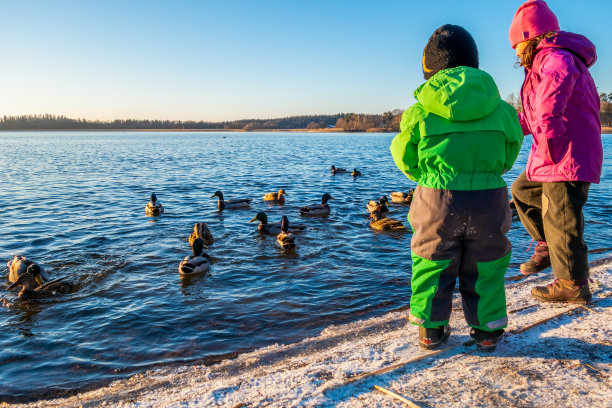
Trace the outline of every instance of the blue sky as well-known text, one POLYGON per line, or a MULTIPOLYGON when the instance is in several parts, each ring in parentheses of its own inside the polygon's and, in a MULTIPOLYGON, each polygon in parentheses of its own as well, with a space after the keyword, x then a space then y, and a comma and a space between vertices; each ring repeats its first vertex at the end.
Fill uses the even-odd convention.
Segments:
MULTIPOLYGON (((0 0, 0 31, 3 41, 0 69, 0 115, 42 114, 48 113, 76 118, 107 120, 121 118, 222 121, 243 118, 271 118, 307 114, 331 114, 340 112, 379 113, 397 108, 404 109, 413 103, 412 91, 422 82, 421 61, 423 48, 432 32, 444 23, 463 25, 474 36, 480 52, 480 68, 494 76, 503 98, 512 92, 519 93, 523 71, 514 67, 516 59, 508 41, 508 27, 521 0, 410 1, 406 0, 353 1, 315 0, 308 1, 236 0, 195 1, 115 0, 85 1, 49 0, 0 0)), ((609 28, 612 6, 610 0, 549 0, 548 4, 557 15, 562 29, 584 34, 596 44, 599 58, 591 72, 600 91, 612 92, 612 48, 609 28)))

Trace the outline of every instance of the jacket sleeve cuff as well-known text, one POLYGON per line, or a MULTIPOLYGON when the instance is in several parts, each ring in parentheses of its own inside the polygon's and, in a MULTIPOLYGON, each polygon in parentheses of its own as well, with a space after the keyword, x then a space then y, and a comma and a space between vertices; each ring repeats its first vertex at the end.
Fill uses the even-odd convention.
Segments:
POLYGON ((519 112, 521 113, 518 113, 518 118, 522 129, 523 135, 526 135, 531 134, 531 130, 529 128, 525 119, 525 116, 523 112, 519 112))

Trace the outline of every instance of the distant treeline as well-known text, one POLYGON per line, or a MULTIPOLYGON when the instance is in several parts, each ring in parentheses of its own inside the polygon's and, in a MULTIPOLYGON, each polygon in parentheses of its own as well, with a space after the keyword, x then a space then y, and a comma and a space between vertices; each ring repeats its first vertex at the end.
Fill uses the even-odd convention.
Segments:
POLYGON ((608 127, 612 127, 612 92, 608 93, 600 93, 600 99, 601 103, 600 108, 600 113, 602 125, 608 127))
POLYGON ((0 130, 141 130, 148 129, 171 130, 192 130, 196 129, 219 130, 243 130, 247 131, 260 130, 307 129, 341 128, 347 131, 366 131, 370 130, 389 131, 398 131, 401 109, 380 115, 372 115, 349 113, 344 114, 326 115, 295 116, 276 119, 249 119, 221 122, 155 120, 138 120, 134 119, 105 121, 67 118, 67 117, 47 114, 41 115, 5 116, 0 119, 0 130))
MULTIPOLYGON (((79 119, 73 119, 49 114, 39 115, 5 116, 0 118, 0 130, 143 130, 147 129, 170 130, 193 130, 197 129, 214 130, 238 130, 253 131, 257 130, 312 129, 327 129, 334 128, 338 130, 363 132, 368 131, 383 131, 398 132, 402 111, 398 109, 381 114, 369 114, 341 113, 333 115, 321 115, 295 116, 276 119, 248 119, 220 122, 189 121, 153 120, 139 120, 133 119, 106 121, 79 119)), ((612 127, 612 93, 600 93, 601 108, 600 113, 602 126, 612 127)), ((520 98, 513 92, 505 99, 521 113, 522 109, 520 98)))

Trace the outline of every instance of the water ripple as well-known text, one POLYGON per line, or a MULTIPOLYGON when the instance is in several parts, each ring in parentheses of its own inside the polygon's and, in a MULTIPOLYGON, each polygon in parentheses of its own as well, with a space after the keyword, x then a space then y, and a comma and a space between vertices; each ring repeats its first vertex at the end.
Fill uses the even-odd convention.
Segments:
MULTIPOLYGON (((410 293, 410 233, 376 233, 367 228, 366 201, 415 186, 396 169, 387 149, 393 134, 197 133, 20 132, 0 134, 0 147, 5 156, 22 158, 4 170, 0 185, 0 203, 4 211, 0 224, 0 266, 15 254, 26 254, 41 263, 53 277, 68 276, 77 285, 74 294, 34 302, 19 301, 13 291, 0 293, 0 385, 0 398, 79 386, 121 377, 156 365, 198 360, 211 362, 239 352, 278 342, 287 343, 316 334, 327 326, 374 315, 409 304, 410 293), (216 241, 207 251, 214 259, 210 273, 184 280, 177 273, 178 262, 190 252, 187 240, 195 222, 208 222, 216 241), (274 237, 257 235, 255 223, 249 222, 258 211, 265 211, 272 223, 287 215, 290 221, 308 224, 307 230, 299 234, 296 251, 281 251, 274 237), (252 197, 250 209, 218 212, 212 194, 219 189, 228 197, 252 197), (328 218, 307 218, 299 215, 299 207, 319 202, 326 191, 334 196, 328 218), (146 218, 143 208, 154 191, 167 211, 159 218, 146 218), (282 206, 262 202, 263 194, 281 189, 288 191, 287 202, 282 206), (364 172, 362 177, 329 173, 331 164, 364 172)), ((592 185, 586 209, 586 238, 594 259, 610 244, 611 177, 604 177, 601 185, 592 185)), ((514 246, 512 269, 525 259, 530 239, 520 224, 514 221, 509 236, 514 246)), ((517 164, 505 178, 511 182, 526 164, 527 140, 517 164)), ((389 216, 405 221, 409 207, 393 205, 389 216)), ((610 136, 604 136, 605 149, 610 147, 610 136)), ((610 159, 606 158, 605 170, 610 173, 610 159)))

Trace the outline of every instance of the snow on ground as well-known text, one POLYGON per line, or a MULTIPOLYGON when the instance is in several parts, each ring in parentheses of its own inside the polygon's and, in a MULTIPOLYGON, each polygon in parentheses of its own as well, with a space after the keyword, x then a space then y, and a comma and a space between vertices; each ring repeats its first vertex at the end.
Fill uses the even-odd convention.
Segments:
POLYGON ((469 329, 463 320, 460 298, 455 298, 451 337, 443 352, 425 351, 416 346, 417 328, 406 323, 406 311, 390 313, 383 316, 345 325, 328 327, 318 336, 292 345, 272 345, 211 366, 195 365, 154 370, 115 382, 108 386, 67 398, 41 401, 29 405, 39 407, 77 406, 164 407, 403 407, 407 405, 373 388, 374 384, 389 389, 423 407, 612 407, 611 373, 612 367, 612 258, 608 257, 591 268, 594 303, 587 306, 559 304, 541 304, 529 296, 530 288, 536 284, 547 284, 552 278, 550 271, 515 282, 507 281, 507 298, 510 321, 506 334, 493 353, 478 351, 469 338, 469 329))

